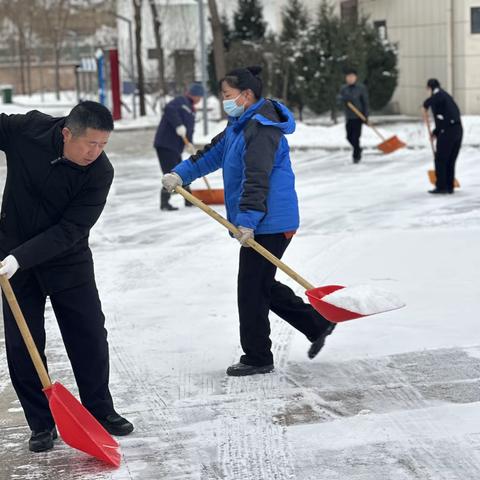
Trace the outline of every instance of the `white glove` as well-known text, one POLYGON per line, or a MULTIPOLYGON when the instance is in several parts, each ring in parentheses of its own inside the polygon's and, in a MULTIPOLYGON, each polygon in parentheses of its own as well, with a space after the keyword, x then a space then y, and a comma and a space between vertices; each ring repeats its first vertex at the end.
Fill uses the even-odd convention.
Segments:
POLYGON ((183 184, 183 180, 177 173, 173 172, 171 173, 165 174, 162 178, 162 186, 170 193, 174 191, 177 186, 182 186, 183 184))
POLYGON ((246 242, 250 239, 254 239, 254 231, 253 229, 241 226, 238 226, 239 234, 235 234, 234 236, 239 242, 243 247, 249 247, 248 243, 246 242))
POLYGON ((1 262, 0 271, 0 275, 6 276, 8 280, 9 279, 15 274, 19 267, 18 261, 16 259, 13 255, 9 255, 1 262))
POLYGON ((185 125, 178 125, 180 126, 176 127, 176 131, 177 135, 181 137, 182 138, 186 137, 187 133, 187 129, 185 125))
POLYGON ((189 142, 190 143, 187 143, 185 148, 187 152, 191 155, 194 155, 196 152, 197 151, 193 144, 189 142))

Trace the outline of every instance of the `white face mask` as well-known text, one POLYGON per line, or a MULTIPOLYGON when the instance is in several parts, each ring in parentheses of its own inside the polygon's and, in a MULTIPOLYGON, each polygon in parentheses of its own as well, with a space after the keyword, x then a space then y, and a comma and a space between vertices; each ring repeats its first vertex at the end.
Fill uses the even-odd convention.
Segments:
POLYGON ((241 96, 241 93, 234 99, 223 100, 223 108, 225 112, 228 116, 236 117, 240 117, 244 112, 245 111, 245 107, 244 105, 240 105, 240 106, 236 104, 236 100, 241 96))

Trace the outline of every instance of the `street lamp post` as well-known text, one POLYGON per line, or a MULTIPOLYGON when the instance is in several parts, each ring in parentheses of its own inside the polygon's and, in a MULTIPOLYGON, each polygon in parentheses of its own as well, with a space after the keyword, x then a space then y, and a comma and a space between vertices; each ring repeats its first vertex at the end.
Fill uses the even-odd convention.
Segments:
POLYGON ((203 0, 198 0, 199 10, 200 34, 201 60, 202 85, 204 90, 203 107, 203 131, 205 136, 208 135, 208 123, 207 100, 207 55, 206 51, 205 30, 205 22, 204 5, 203 0))

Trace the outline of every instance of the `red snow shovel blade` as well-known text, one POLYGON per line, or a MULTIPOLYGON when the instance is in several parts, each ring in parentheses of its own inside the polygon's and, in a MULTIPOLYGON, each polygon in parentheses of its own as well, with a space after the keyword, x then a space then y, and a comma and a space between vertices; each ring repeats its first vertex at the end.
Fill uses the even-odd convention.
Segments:
POLYGON ((377 146, 377 148, 381 150, 382 152, 386 154, 391 153, 406 146, 406 144, 400 140, 397 136, 392 136, 377 146))
POLYGON ((323 316, 329 321, 334 323, 338 323, 363 317, 365 316, 330 304, 321 300, 323 297, 337 290, 345 288, 344 286, 334 285, 329 285, 316 288, 306 291, 306 294, 312 306, 323 316))
POLYGON ((50 408, 59 432, 64 442, 72 447, 110 464, 116 467, 120 466, 121 458, 118 450, 119 445, 95 418, 91 414, 62 384, 55 382, 52 386, 43 390, 49 401, 50 408))

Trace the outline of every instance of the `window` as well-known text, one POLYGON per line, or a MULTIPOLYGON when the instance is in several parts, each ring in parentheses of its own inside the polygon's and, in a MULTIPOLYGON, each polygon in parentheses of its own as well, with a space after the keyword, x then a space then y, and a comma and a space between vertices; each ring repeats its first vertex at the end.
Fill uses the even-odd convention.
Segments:
POLYGON ((480 7, 472 7, 471 10, 471 32, 472 34, 476 34, 480 33, 480 7))
POLYGON ((380 21, 374 21, 374 26, 381 40, 386 40, 387 38, 387 27, 385 19, 380 21))
POLYGON ((346 22, 357 23, 358 21, 358 0, 346 0, 341 2, 341 19, 346 22))

